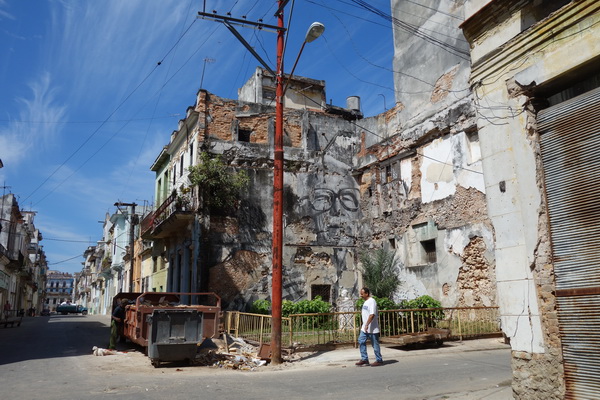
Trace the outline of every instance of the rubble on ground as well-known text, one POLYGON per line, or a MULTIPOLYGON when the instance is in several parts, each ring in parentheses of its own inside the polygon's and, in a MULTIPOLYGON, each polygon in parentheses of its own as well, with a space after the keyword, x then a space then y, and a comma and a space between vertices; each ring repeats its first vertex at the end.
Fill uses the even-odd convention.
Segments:
POLYGON ((253 371, 257 368, 266 365, 269 360, 264 358, 259 357, 259 348, 241 339, 225 335, 225 340, 214 339, 207 343, 206 342, 201 345, 195 360, 195 364, 199 365, 238 370, 253 371))

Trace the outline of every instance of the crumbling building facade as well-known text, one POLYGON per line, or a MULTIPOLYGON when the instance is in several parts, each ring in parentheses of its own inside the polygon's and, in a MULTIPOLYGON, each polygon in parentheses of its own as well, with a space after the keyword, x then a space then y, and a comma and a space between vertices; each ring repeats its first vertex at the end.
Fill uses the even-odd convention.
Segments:
POLYGON ((470 79, 477 105, 477 119, 489 214, 495 231, 497 289, 503 329, 512 346, 513 390, 516 399, 600 399, 600 374, 597 367, 600 281, 598 270, 598 196, 594 183, 598 181, 599 156, 596 145, 600 136, 600 119, 598 115, 600 100, 600 3, 592 0, 570 1, 473 1, 466 1, 466 19, 462 26, 471 49, 472 67, 470 79))

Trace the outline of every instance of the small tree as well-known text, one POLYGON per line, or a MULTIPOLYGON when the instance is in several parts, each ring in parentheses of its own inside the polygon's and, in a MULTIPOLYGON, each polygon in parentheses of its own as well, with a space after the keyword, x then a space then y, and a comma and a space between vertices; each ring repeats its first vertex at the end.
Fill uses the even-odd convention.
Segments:
POLYGON ((395 291, 401 283, 400 279, 397 273, 397 260, 394 252, 382 248, 370 253, 362 253, 361 255, 363 282, 371 291, 372 295, 381 298, 392 298, 395 291))
POLYGON ((248 185, 249 179, 245 171, 234 172, 228 169, 227 165, 223 163, 219 155, 213 157, 207 152, 200 153, 200 161, 197 165, 189 166, 189 179, 192 185, 198 186, 203 195, 204 205, 211 210, 221 210, 235 206, 238 199, 240 190, 248 185))

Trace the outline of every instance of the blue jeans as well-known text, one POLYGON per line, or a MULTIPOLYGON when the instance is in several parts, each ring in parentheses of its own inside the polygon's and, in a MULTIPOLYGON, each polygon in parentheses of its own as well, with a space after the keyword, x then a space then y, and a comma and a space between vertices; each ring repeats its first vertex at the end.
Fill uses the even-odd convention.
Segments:
POLYGON ((368 361, 367 344, 367 340, 370 340, 375 354, 376 362, 383 362, 383 360, 380 352, 379 337, 379 333, 370 333, 368 334, 361 330, 358 340, 361 357, 361 360, 368 361))

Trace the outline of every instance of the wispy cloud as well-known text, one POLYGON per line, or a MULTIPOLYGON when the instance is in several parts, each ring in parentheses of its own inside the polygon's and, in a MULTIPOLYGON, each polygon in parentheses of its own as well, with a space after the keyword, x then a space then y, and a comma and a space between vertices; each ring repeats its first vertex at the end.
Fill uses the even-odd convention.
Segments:
POLYGON ((6 0, 0 0, 0 20, 7 19, 15 20, 15 17, 9 12, 7 10, 9 7, 6 0))
POLYGON ((4 161, 16 167, 25 160, 32 160, 40 156, 43 151, 52 146, 60 129, 59 125, 52 122, 62 120, 66 113, 66 107, 58 104, 56 100, 57 88, 53 87, 51 78, 48 73, 43 73, 38 79, 30 84, 31 93, 30 97, 14 99, 20 104, 19 120, 12 120, 7 126, 0 128, 0 147, 4 161), (40 124, 39 121, 46 121, 40 124))

